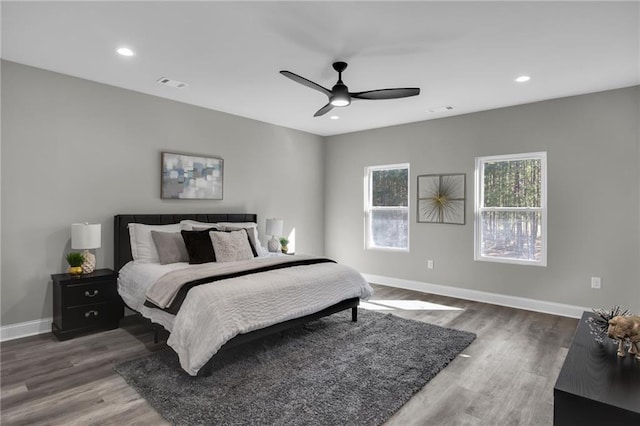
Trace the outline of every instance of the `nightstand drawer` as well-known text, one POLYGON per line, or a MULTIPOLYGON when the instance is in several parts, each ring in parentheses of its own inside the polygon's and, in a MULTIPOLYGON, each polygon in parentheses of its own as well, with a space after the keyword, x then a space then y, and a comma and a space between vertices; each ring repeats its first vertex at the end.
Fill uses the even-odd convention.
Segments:
POLYGON ((106 303, 99 303, 101 304, 96 304, 67 308, 64 313, 63 326, 64 329, 78 329, 87 328, 106 323, 117 322, 119 318, 119 312, 112 304, 106 303))
POLYGON ((108 301, 116 299, 118 298, 116 286, 111 285, 110 281, 100 281, 87 284, 69 285, 63 290, 63 297, 65 306, 72 307, 108 301))

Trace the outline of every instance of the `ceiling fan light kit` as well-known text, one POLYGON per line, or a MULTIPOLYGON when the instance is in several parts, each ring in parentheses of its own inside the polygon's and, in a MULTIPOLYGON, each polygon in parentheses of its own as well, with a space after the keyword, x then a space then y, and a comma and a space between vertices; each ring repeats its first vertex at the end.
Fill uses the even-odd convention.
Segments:
POLYGON ((331 105, 335 107, 342 107, 347 106, 351 103, 350 100, 343 97, 337 96, 333 96, 331 99, 331 105))
POLYGON ((344 107, 350 105, 352 99, 367 99, 371 100, 394 99, 420 95, 420 88, 402 88, 382 89, 359 92, 349 92, 348 87, 342 82, 342 73, 349 65, 345 62, 336 62, 332 64, 334 69, 338 74, 338 80, 331 90, 289 71, 284 70, 280 71, 281 74, 300 84, 321 92, 329 98, 329 102, 315 113, 314 117, 322 116, 331 110, 335 107, 344 107))

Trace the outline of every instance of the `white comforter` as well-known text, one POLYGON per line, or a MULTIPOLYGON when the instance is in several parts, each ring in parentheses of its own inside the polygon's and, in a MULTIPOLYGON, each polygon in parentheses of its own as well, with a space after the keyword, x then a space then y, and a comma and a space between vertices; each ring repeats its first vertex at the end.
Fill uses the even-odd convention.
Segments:
MULTIPOLYGON (((199 369, 229 340, 237 335, 317 312, 343 300, 356 297, 367 298, 372 294, 372 289, 360 274, 348 266, 332 263, 323 263, 264 272, 198 286, 191 289, 175 317, 162 311, 141 307, 144 300, 140 300, 141 289, 130 289, 132 277, 138 275, 138 281, 144 281, 140 286, 148 288, 163 275, 160 268, 130 262, 120 271, 119 290, 128 305, 171 331, 168 343, 178 354, 182 368, 191 375, 196 375, 199 369), (153 278, 140 279, 142 269, 153 278)), ((185 264, 176 264, 165 272, 189 266, 185 264)))

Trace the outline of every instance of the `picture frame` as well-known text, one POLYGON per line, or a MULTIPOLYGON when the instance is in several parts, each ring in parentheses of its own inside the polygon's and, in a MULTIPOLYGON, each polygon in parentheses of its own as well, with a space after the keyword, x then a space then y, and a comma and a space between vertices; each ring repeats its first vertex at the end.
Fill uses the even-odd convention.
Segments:
POLYGON ((417 178, 417 223, 433 223, 465 225, 466 207, 466 174, 462 173, 452 173, 450 174, 431 174, 419 175, 417 178))
POLYGON ((224 161, 221 157, 168 152, 161 152, 161 199, 172 199, 223 200, 223 193, 224 161))

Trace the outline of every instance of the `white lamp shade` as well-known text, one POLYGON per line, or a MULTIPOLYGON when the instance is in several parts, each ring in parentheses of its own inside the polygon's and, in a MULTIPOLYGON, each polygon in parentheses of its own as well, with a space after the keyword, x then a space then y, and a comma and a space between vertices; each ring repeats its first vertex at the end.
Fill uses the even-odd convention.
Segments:
POLYGON ((283 232, 283 220, 281 219, 275 218, 271 218, 266 220, 266 230, 265 235, 274 235, 281 236, 283 232))
POLYGON ((71 245, 72 249, 95 249, 101 247, 101 224, 75 223, 71 225, 71 245))

